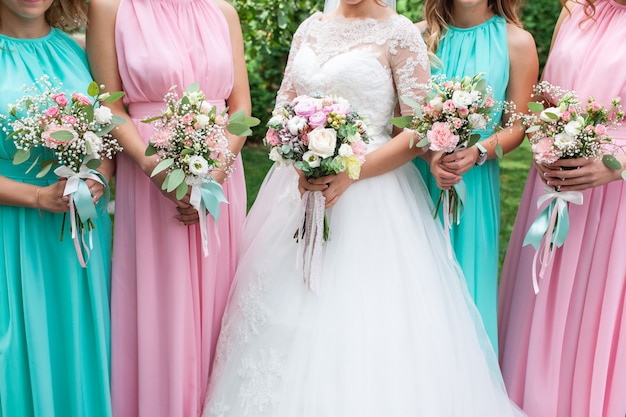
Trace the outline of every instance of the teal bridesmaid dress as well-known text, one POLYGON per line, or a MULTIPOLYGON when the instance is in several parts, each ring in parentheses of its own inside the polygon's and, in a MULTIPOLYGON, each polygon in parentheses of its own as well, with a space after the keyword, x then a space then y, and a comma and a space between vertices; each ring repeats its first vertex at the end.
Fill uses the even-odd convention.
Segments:
MULTIPOLYGON (((109 292, 111 225, 104 196, 97 206, 99 216, 93 236, 93 246, 87 268, 82 269, 78 261, 66 221, 63 242, 60 238, 63 215, 30 208, 0 205, 0 417, 107 417, 111 415, 109 380, 109 292)), ((91 79, 85 53, 75 41, 59 30, 53 29, 46 37, 35 39, 16 39, 0 35, 0 112, 6 114, 8 105, 24 94, 22 87, 31 85, 44 74, 63 82, 63 90, 68 93, 76 91, 85 94, 91 79)), ((13 141, 5 140, 7 133, 0 130, 0 175, 21 182, 45 186, 58 180, 53 172, 40 179, 35 178, 37 168, 26 174, 29 163, 13 166, 12 159, 15 149, 13 141)))
MULTIPOLYGON (((462 176, 467 188, 467 197, 460 225, 454 225, 450 231, 452 247, 465 275, 469 291, 480 313, 493 346, 497 353, 497 298, 500 213, 499 168, 497 159, 490 159, 484 165, 472 168, 462 176)), ((441 41, 437 54, 441 61, 440 65, 434 64, 432 68, 433 74, 444 74, 449 78, 455 77, 472 76, 480 72, 484 73, 488 84, 492 87, 494 99, 504 102, 509 78, 509 60, 505 18, 496 15, 489 20, 477 26, 469 28, 450 27, 441 41)), ((426 162, 418 158, 415 162, 435 202, 440 192, 426 162)), ((493 119, 492 127, 500 124, 502 113, 501 109, 492 113, 493 119)), ((493 127, 478 132, 482 140, 493 134, 493 127)), ((442 219, 441 209, 438 217, 442 219)))

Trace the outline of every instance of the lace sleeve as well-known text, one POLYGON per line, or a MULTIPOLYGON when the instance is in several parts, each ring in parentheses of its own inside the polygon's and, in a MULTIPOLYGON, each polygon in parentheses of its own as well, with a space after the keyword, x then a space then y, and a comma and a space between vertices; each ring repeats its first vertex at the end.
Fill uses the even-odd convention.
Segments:
POLYGON ((292 73, 292 62, 298 51, 302 42, 305 37, 309 23, 316 15, 313 15, 304 21, 298 28, 294 34, 292 41, 282 82, 277 94, 275 108, 277 108, 293 100, 297 95, 293 84, 292 73))
MULTIPOLYGON (((420 102, 424 97, 428 86, 430 75, 429 59, 426 47, 419 29, 406 18, 402 18, 398 27, 395 35, 389 42, 388 51, 390 64, 397 91, 398 97, 407 97, 420 102)), ((412 114, 414 111, 400 100, 400 106, 402 115, 412 114)))

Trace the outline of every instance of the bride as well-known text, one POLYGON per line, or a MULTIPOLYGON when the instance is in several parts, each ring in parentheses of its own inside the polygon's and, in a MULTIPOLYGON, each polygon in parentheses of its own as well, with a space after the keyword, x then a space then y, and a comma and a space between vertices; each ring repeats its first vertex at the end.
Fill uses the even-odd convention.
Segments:
MULTIPOLYGON (((411 161, 421 150, 409 147, 411 132, 402 132, 392 138, 389 122, 401 96, 423 98, 429 75, 428 55, 419 31, 409 20, 395 13, 394 5, 378 0, 344 0, 304 21, 296 33, 277 100, 277 107, 301 94, 321 93, 346 98, 369 122, 370 143, 359 181, 353 182, 343 175, 324 178, 324 185, 299 184, 309 189, 324 190, 331 235, 325 245, 320 290, 314 293, 303 281, 303 271, 297 268, 294 232, 300 224, 303 212, 297 171, 291 166, 271 168, 247 220, 241 256, 223 325, 203 415, 207 417, 383 417, 448 417, 452 416, 501 417, 522 415, 507 398, 493 350, 469 297, 458 264, 448 259, 441 228, 432 218, 429 194, 411 161)), ((400 105, 403 115, 410 110, 400 105)))

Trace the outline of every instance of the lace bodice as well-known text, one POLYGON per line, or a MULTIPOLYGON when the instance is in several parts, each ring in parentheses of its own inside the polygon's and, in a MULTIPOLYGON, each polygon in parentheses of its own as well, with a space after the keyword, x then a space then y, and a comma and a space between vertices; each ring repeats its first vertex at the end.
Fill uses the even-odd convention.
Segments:
MULTIPOLYGON (((367 119, 372 140, 370 147, 389 140, 391 129, 389 122, 398 103, 398 97, 406 96, 416 100, 422 98, 429 78, 429 67, 427 51, 419 31, 407 18, 396 14, 385 20, 333 18, 317 13, 301 24, 294 37, 283 81, 277 97, 277 107, 301 94, 326 94, 345 98, 367 119)), ((411 114, 411 109, 400 101, 401 114, 411 114)))

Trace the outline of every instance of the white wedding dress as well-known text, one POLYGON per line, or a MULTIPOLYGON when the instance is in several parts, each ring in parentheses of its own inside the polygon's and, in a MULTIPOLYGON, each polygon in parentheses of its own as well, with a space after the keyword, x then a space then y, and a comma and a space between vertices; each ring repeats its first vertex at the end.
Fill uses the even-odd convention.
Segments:
MULTIPOLYGON (((267 176, 246 222, 244 242, 232 293, 224 320, 203 417, 501 417, 522 415, 507 398, 492 347, 468 295, 460 267, 448 257, 441 227, 432 219, 430 197, 413 163, 408 163, 394 171, 352 184, 328 213, 330 236, 325 245, 320 290, 316 294, 304 283, 302 271, 296 267, 297 245, 293 235, 301 223, 303 210, 294 168, 274 166, 267 176)), ((369 145, 370 152, 390 140, 390 120, 400 95, 417 98, 423 94, 428 77, 428 56, 419 32, 406 18, 396 15, 383 21, 332 18, 317 14, 305 21, 296 32, 277 105, 303 94, 318 93, 344 97, 368 119, 373 140, 369 145)))

